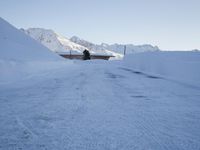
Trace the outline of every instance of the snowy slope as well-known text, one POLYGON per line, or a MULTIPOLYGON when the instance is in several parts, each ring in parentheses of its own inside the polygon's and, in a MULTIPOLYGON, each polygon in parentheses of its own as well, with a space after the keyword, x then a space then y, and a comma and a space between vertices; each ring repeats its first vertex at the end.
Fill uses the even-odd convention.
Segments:
POLYGON ((78 38, 80 37, 74 36, 70 38, 71 41, 78 44, 88 48, 88 49, 95 50, 101 50, 101 48, 97 47, 99 46, 95 44, 90 42, 83 39, 78 38))
POLYGON ((21 30, 23 31, 34 39, 41 43, 45 46, 47 47, 54 52, 64 52, 68 53, 70 49, 71 50, 79 52, 83 52, 82 51, 87 48, 72 42, 68 39, 67 38, 60 35, 56 33, 52 30, 45 29, 39 28, 30 28, 26 30, 22 29, 21 30))
POLYGON ((19 30, 17 29, 1 18, 0 19, 0 60, 7 60, 26 61, 45 61, 43 60, 50 61, 58 60, 61 58, 55 54, 51 52, 45 47, 28 36, 19 30))
MULTIPOLYGON (((114 44, 108 45, 110 44, 103 43, 99 45, 98 44, 94 44, 83 39, 78 38, 80 37, 74 36, 69 40, 73 41, 73 42, 86 47, 89 49, 100 50, 107 50, 118 53, 123 54, 124 52, 124 47, 125 45, 121 44, 114 44)), ((159 48, 157 46, 147 45, 149 44, 141 45, 136 45, 130 44, 126 44, 126 49, 126 54, 135 53, 145 52, 150 51, 159 51, 159 48)))
POLYGON ((46 70, 54 69, 58 67, 59 69, 60 62, 64 61, 64 59, 56 54, 52 52, 41 44, 36 41, 28 36, 24 33, 17 29, 1 18, 0 19, 0 84, 17 81, 17 80, 21 80, 28 77, 33 75, 33 73, 37 74, 38 70, 40 72, 46 70))

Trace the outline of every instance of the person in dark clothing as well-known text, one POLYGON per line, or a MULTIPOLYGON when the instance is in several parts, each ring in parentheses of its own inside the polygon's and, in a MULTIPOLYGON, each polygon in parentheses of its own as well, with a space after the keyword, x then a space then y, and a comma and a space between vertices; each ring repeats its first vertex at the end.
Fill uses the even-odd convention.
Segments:
POLYGON ((91 59, 90 54, 90 52, 89 51, 85 49, 83 52, 83 60, 87 60, 91 59))

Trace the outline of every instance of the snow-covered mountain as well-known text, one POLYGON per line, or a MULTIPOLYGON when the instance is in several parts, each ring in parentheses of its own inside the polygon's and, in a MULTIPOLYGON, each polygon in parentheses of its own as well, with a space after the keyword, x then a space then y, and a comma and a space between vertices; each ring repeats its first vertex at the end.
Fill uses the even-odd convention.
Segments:
POLYGON ((126 46, 126 54, 135 53, 145 52, 150 51, 157 51, 161 50, 156 46, 153 46, 149 44, 141 45, 125 44, 127 45, 121 44, 112 44, 110 45, 105 43, 99 44, 101 45, 94 44, 83 39, 78 38, 80 37, 74 36, 69 40, 73 41, 73 42, 86 47, 89 49, 100 50, 108 50, 118 53, 123 54, 124 52, 124 46, 126 46))
POLYGON ((161 50, 156 46, 153 46, 149 44, 140 45, 126 44, 127 45, 119 44, 114 44, 110 45, 102 43, 102 45, 101 43, 102 48, 109 49, 118 53, 119 53, 123 54, 125 45, 126 47, 126 54, 138 53, 145 52, 150 52, 157 51, 161 50))
MULTIPOLYGON (((122 56, 122 55, 112 51, 110 51, 106 49, 98 49, 94 47, 82 44, 76 43, 72 40, 60 35, 56 33, 52 30, 45 29, 39 28, 30 28, 26 30, 24 29, 20 29, 28 35, 42 44, 54 52, 61 53, 69 53, 71 50, 71 53, 82 53, 86 49, 88 49, 89 50, 91 54, 102 55, 110 55, 118 57, 116 58, 121 58, 122 56)), ((91 45, 93 45, 92 42, 91 45)))
MULTIPOLYGON (((84 49, 88 49, 89 50, 91 54, 100 55, 110 55, 114 56, 118 59, 123 57, 124 49, 125 45, 121 44, 113 44, 111 45, 104 43, 98 45, 80 38, 76 36, 74 36, 69 39, 63 36, 58 34, 52 30, 40 28, 30 28, 26 30, 24 29, 20 29, 24 32, 54 52, 61 53, 69 53, 70 51, 75 54, 78 53, 82 53, 84 49)), ((126 47, 126 54, 143 52, 150 51, 157 51, 160 49, 156 46, 148 45, 139 45, 127 44, 126 47)))
POLYGON ((67 53, 71 50, 73 50, 73 52, 76 52, 81 53, 87 47, 84 47, 73 42, 72 42, 68 39, 67 38, 56 33, 52 30, 39 28, 30 28, 26 30, 22 29, 21 30, 45 46, 54 52, 62 53, 63 52, 67 53))
POLYGON ((112 50, 108 48, 101 46, 103 45, 98 45, 93 43, 80 38, 76 36, 74 36, 70 38, 71 41, 75 43, 83 46, 92 51, 99 52, 97 53, 102 53, 102 54, 104 53, 109 55, 113 55, 114 56, 118 59, 122 58, 123 56, 122 54, 112 50))
POLYGON ((85 40, 80 38, 76 36, 74 36, 70 38, 71 41, 75 43, 83 46, 86 47, 91 50, 101 51, 102 50, 106 50, 106 48, 101 49, 103 48, 102 47, 98 45, 85 40))
POLYGON ((37 42, 7 22, 4 19, 0 18, 0 60, 5 61, 9 60, 14 61, 26 62, 27 61, 35 61, 56 60, 60 58, 61 60, 61 57, 60 57, 55 54, 51 52, 45 47, 41 44, 37 42))

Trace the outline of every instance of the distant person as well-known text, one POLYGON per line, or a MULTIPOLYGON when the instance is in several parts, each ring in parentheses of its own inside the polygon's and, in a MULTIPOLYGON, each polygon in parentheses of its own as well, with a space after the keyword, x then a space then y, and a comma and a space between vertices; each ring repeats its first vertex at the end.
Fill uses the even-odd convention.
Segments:
POLYGON ((90 54, 90 52, 89 51, 85 49, 83 52, 83 60, 90 60, 91 59, 90 54))

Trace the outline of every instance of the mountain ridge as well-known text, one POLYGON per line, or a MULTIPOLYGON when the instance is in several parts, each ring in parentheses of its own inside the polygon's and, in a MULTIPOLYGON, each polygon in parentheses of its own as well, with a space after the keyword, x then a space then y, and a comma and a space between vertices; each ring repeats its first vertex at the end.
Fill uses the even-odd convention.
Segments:
POLYGON ((124 52, 124 46, 126 46, 126 50, 128 54, 131 53, 136 53, 148 51, 159 51, 161 50, 157 47, 159 46, 153 46, 150 44, 137 45, 131 44, 118 44, 120 43, 110 44, 104 43, 98 44, 94 44, 78 37, 79 36, 73 36, 69 39, 75 43, 82 45, 89 48, 102 49, 100 50, 108 49, 118 53, 123 54, 124 52))
POLYGON ((149 44, 140 45, 126 44, 106 44, 108 43, 95 44, 86 40, 82 39, 77 36, 73 36, 70 38, 63 36, 50 29, 38 28, 29 28, 27 29, 20 29, 28 35, 48 48, 52 51, 58 53, 67 53, 78 54, 82 53, 85 49, 89 50, 91 54, 96 55, 108 55, 115 56, 116 59, 120 59, 123 58, 124 50, 124 46, 126 46, 126 54, 135 53, 137 53, 149 51, 157 51, 161 50, 156 46, 153 46, 149 44))

